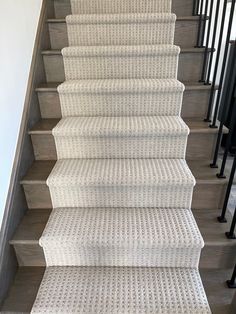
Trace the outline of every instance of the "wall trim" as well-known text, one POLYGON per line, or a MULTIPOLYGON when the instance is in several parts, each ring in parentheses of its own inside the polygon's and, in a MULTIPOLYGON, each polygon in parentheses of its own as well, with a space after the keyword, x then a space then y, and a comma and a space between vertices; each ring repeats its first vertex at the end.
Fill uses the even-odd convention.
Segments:
POLYGON ((34 156, 30 136, 29 138, 28 132, 29 128, 37 122, 41 118, 37 96, 35 92, 35 87, 40 83, 46 80, 46 76, 44 71, 43 60, 41 54, 41 50, 50 48, 50 40, 46 21, 48 17, 54 16, 54 9, 52 0, 42 0, 42 2, 35 40, 29 74, 22 116, 18 138, 7 197, 1 229, 0 236, 0 303, 1 305, 14 278, 18 267, 18 265, 14 251, 9 242, 27 209, 27 205, 23 190, 20 184, 20 181, 34 161, 34 156))

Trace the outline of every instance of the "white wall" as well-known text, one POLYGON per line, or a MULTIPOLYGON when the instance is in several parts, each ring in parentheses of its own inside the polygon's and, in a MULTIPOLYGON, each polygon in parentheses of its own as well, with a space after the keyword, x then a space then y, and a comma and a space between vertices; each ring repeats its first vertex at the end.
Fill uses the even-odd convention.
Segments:
POLYGON ((31 61, 34 43, 41 6, 42 0, 0 0, 0 91, 0 227, 2 220, 13 162, 19 130, 26 91, 27 83, 31 61))

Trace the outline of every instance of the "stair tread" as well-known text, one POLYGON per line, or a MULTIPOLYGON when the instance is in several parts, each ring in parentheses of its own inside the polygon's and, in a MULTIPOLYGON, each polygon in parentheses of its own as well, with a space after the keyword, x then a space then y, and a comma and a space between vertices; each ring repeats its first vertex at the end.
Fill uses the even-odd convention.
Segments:
MULTIPOLYGON (((52 91, 53 92, 57 92, 57 90, 58 86, 62 84, 62 83, 56 82, 52 82, 48 83, 43 83, 39 85, 36 89, 37 92, 48 92, 52 91)), ((207 90, 211 89, 211 85, 205 85, 201 83, 197 82, 193 82, 189 81, 190 82, 182 82, 185 86, 185 90, 207 90)), ((100 80, 93 80, 99 82, 97 84, 102 81, 102 79, 100 80)), ((111 79, 110 81, 115 81, 115 79, 111 79)), ((80 80, 86 82, 87 80, 80 80)), ((108 81, 110 80, 108 78, 106 81, 108 81)), ((64 83, 68 83, 66 82, 62 82, 64 83)), ((92 80, 88 80, 90 81, 92 81, 92 80)), ((217 88, 217 87, 218 86, 214 87, 217 88)), ((125 78, 124 80, 126 80, 125 78)))
MULTIPOLYGON (((205 122, 198 118, 185 118, 184 121, 188 126, 190 130, 190 133, 205 133, 209 134, 210 133, 214 134, 218 132, 218 129, 213 128, 209 128, 209 124, 205 122)), ((57 125, 60 120, 61 119, 42 119, 37 123, 33 127, 29 132, 29 134, 52 134, 52 129, 57 125)), ((226 128, 224 128, 224 132, 228 132, 226 128)))
MULTIPOLYGON (((205 48, 198 48, 191 47, 187 48, 181 48, 180 54, 181 53, 203 53, 205 50, 205 48)), ((43 50, 41 51, 42 55, 62 55, 62 50, 56 49, 50 49, 48 50, 43 50)), ((96 47, 101 47, 99 48, 106 47, 117 47, 115 46, 95 46, 96 47)), ((214 49, 208 48, 207 50, 208 52, 215 51, 214 49)), ((93 46, 87 46, 83 48, 88 49, 86 48, 90 47, 88 48, 95 47, 93 46)), ((151 46, 156 46, 154 45, 148 45, 151 46)), ((82 47, 76 47, 78 48, 82 48, 82 47)), ((128 46, 124 46, 122 47, 126 47, 128 46)), ((121 47, 122 46, 117 46, 119 47, 121 47)), ((68 49, 67 47, 66 49, 68 49)), ((86 50, 84 51, 86 52, 86 50)))
MULTIPOLYGON (((202 183, 207 184, 214 184, 224 185, 228 182, 227 178, 223 179, 218 179, 216 176, 219 170, 217 169, 213 169, 209 166, 211 162, 210 160, 188 160, 188 166, 190 167, 191 171, 196 179, 197 183, 198 184, 202 183)), ((35 161, 29 169, 25 176, 21 181, 21 184, 46 184, 46 181, 54 166, 57 161, 48 160, 50 161, 35 161)))
POLYGON ((96 25, 100 23, 117 23, 127 23, 127 22, 131 23, 138 22, 136 23, 152 22, 156 23, 160 22, 164 23, 166 22, 170 23, 170 22, 174 23, 176 19, 176 15, 172 13, 119 13, 115 14, 76 14, 68 15, 66 18, 66 23, 69 24, 96 24, 96 25))
POLYGON ((50 175, 47 180, 47 184, 53 186, 67 186, 69 181, 70 186, 122 186, 152 186, 175 185, 179 185, 179 184, 191 186, 195 186, 195 180, 190 171, 185 160, 181 159, 67 159, 63 160, 58 160, 50 175))
POLYGON ((167 209, 145 208, 55 208, 52 212, 46 227, 40 240, 40 245, 43 247, 49 245, 53 247, 58 246, 67 248, 73 246, 79 247, 128 248, 141 248, 154 249, 159 247, 164 248, 180 248, 191 247, 202 248, 204 244, 196 223, 190 210, 182 209, 167 209))
POLYGON ((181 50, 178 46, 170 44, 157 44, 155 45, 128 45, 94 46, 76 46, 66 47, 61 50, 61 52, 64 58, 71 57, 98 57, 99 55, 103 58, 109 56, 119 56, 117 57, 126 56, 124 57, 131 56, 139 56, 146 55, 144 56, 160 55, 170 55, 177 56, 181 50))
MULTIPOLYGON (((3 305, 1 309, 3 311, 11 313, 13 312, 29 314, 37 294, 38 288, 42 280, 43 275, 46 267, 19 267, 16 276, 15 280, 3 305)), ((228 289, 225 284, 226 278, 230 278, 232 271, 231 269, 223 269, 211 270, 207 269, 201 271, 202 280, 205 288, 212 311, 214 314, 218 314, 227 313, 234 295, 234 289, 228 289)))
POLYGON ((211 314, 199 273, 197 269, 165 268, 151 268, 99 267, 48 267, 45 272, 32 312, 34 313, 57 312, 58 306, 61 312, 70 313, 75 309, 85 313, 112 313, 116 312, 123 313, 165 313, 170 311, 178 305, 178 313, 198 313, 211 314), (65 286, 68 293, 64 294, 65 286))
POLYGON ((60 93, 65 93, 88 92, 90 93, 95 92, 105 92, 109 93, 116 92, 157 92, 183 92, 184 88, 183 84, 176 79, 98 79, 100 80, 93 79, 87 80, 70 80, 66 81, 57 88, 60 93))
MULTIPOLYGON (((201 18, 198 16, 177 16, 177 21, 197 21, 201 18)), ((50 18, 46 20, 48 21, 46 22, 50 23, 66 23, 66 18, 50 18)), ((94 15, 92 14, 76 14, 79 15, 94 15)), ((153 15, 153 13, 143 13, 146 15, 150 14, 153 15)), ((128 13, 129 15, 133 14, 137 14, 137 13, 128 13)), ((162 13, 154 13, 157 14, 164 14, 162 13)), ((106 14, 100 14, 101 15, 106 15, 106 14)), ((112 15, 111 14, 107 14, 108 15, 112 15)), ((126 15, 126 13, 123 14, 126 15)), ((169 14, 168 12, 167 14, 169 14)), ((120 15, 119 13, 118 15, 120 15)), ((112 14, 113 15, 113 12, 112 14)))
MULTIPOLYGON (((219 210, 206 210, 208 209, 200 210, 198 209, 193 211, 193 215, 197 223, 199 229, 204 240, 205 246, 209 246, 208 245, 217 247, 217 246, 221 245, 225 247, 230 246, 236 247, 236 244, 234 240, 230 240, 225 237, 225 232, 229 230, 230 224, 230 219, 228 219, 228 222, 224 224, 219 224, 216 218, 219 214, 219 210)), ((34 209, 32 210, 28 210, 22 220, 10 242, 11 245, 19 244, 23 244, 28 245, 32 244, 39 245, 39 240, 46 226, 48 220, 51 213, 52 209, 34 209)), ((227 214, 227 218, 230 216, 227 214)))
POLYGON ((110 136, 117 137, 134 136, 161 136, 165 135, 174 136, 188 136, 189 130, 187 126, 179 116, 130 116, 128 117, 70 117, 62 118, 52 132, 54 136, 62 137, 71 136, 93 137, 110 136))

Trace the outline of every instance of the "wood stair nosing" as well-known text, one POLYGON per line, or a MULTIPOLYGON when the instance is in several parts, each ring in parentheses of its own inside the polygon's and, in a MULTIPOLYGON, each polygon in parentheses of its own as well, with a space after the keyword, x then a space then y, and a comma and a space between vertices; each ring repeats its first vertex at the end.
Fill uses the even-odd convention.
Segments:
MULTIPOLYGON (((178 72, 178 79, 185 82, 190 81, 198 82, 201 76, 205 48, 183 48, 180 54, 178 72)), ((65 76, 63 60, 62 55, 60 50, 43 50, 41 53, 43 57, 45 71, 46 75, 46 79, 48 83, 55 82, 61 82, 65 80, 65 76)), ((213 50, 208 49, 208 54, 213 50)))
MULTIPOLYGON (((217 136, 218 129, 213 129, 208 127, 208 124, 199 119, 183 119, 190 128, 190 134, 188 140, 186 155, 187 160, 204 159, 211 159, 213 155, 215 143, 217 136)), ((54 138, 52 134, 52 129, 56 126, 60 119, 43 119, 35 125, 29 132, 31 136, 32 141, 36 160, 56 160, 57 156, 55 142, 54 138)))
MULTIPOLYGON (((236 246, 235 241, 227 239, 224 234, 229 228, 230 223, 224 224, 219 224, 216 219, 216 218, 220 211, 214 210, 210 211, 204 210, 197 210, 193 212, 205 242, 205 246, 201 255, 200 268, 228 268, 233 267, 236 260, 234 253, 236 246)), ((51 212, 51 209, 38 209, 36 210, 29 210, 24 217, 15 234, 10 242, 10 244, 14 246, 19 262, 21 266, 44 266, 45 262, 43 250, 39 245, 39 240, 45 227, 51 212)))

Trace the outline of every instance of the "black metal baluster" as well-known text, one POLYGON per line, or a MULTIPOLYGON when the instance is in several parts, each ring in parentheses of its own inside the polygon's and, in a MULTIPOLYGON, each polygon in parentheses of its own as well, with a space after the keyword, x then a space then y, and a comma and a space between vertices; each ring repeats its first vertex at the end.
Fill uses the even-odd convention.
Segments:
POLYGON ((201 0, 194 0, 193 11, 193 15, 195 15, 193 16, 198 15, 199 7, 199 1, 201 0))
POLYGON ((234 176, 236 168, 236 157, 235 155, 232 167, 228 184, 224 201, 223 208, 221 214, 221 216, 217 217, 218 221, 221 223, 227 222, 225 216, 227 209, 228 202, 231 190, 232 184, 233 184, 234 176))
POLYGON ((226 64, 227 60, 229 44, 230 42, 230 38, 232 26, 233 21, 235 4, 235 0, 232 0, 232 1, 229 20, 227 33, 226 42, 225 48, 224 55, 223 59, 221 72, 219 85, 215 107, 213 121, 211 125, 209 126, 212 128, 216 128, 216 123, 218 112, 220 100, 224 77, 226 64))
MULTIPOLYGON (((236 74, 236 42, 234 42, 233 48, 232 55, 229 59, 229 64, 227 68, 231 70, 228 71, 230 71, 226 81, 225 80, 226 91, 223 98, 221 103, 224 105, 222 112, 222 116, 220 122, 219 130, 218 132, 213 161, 210 166, 213 168, 218 168, 217 163, 219 150, 222 137, 223 128, 226 120, 228 111, 227 110, 235 86, 236 74)), ((224 156, 221 169, 220 174, 216 175, 220 178, 224 177, 223 171, 224 173, 224 166, 225 158, 227 158, 227 156, 225 152, 224 156)))
POLYGON ((236 222, 236 208, 235 208, 233 217, 230 229, 230 231, 225 233, 225 234, 228 239, 236 239, 236 235, 234 234, 236 222))
POLYGON ((228 288, 236 288, 236 265, 235 265, 231 279, 226 281, 228 288))
POLYGON ((201 39, 200 46, 203 47, 204 47, 204 43, 205 35, 206 25, 208 10, 208 2, 210 1, 206 0, 205 0, 205 4, 204 15, 202 27, 201 32, 201 39))
POLYGON ((216 35, 218 22, 219 9, 220 5, 220 0, 217 0, 216 10, 215 15, 213 31, 211 47, 210 60, 209 59, 208 71, 207 75, 206 84, 209 84, 210 82, 210 76, 211 70, 213 59, 213 53, 215 46, 216 35))
MULTIPOLYGON (((231 117, 229 127, 229 132, 227 136, 226 146, 225 147, 224 154, 221 166, 220 173, 218 174, 217 175, 218 178, 225 178, 224 172, 227 159, 229 150, 230 148, 231 143, 233 134, 234 132, 234 128, 236 120, 236 89, 233 97, 234 97, 232 114, 231 117)), ((234 82, 235 84, 235 81, 234 82)))
MULTIPOLYGON (((206 119, 205 120, 205 121, 210 122, 210 117, 212 109, 215 91, 216 78, 217 76, 219 60, 221 52, 222 39, 223 35, 225 19, 225 17, 227 5, 228 0, 224 0, 222 16, 221 21, 220 31, 219 38, 217 53, 215 64, 213 77, 211 89, 210 94, 208 110, 206 119)), ((209 69, 208 74, 207 82, 209 82, 210 73, 211 69, 209 69)), ((212 64, 212 62, 213 54, 212 52, 212 57, 210 61, 210 68, 212 64)))
POLYGON ((200 13, 198 26, 197 41, 196 46, 194 47, 198 48, 202 47, 201 46, 200 42, 201 43, 202 28, 203 16, 203 0, 201 0, 200 7, 200 13))
MULTIPOLYGON (((205 82, 205 83, 206 85, 208 84, 204 81, 206 80, 207 67, 208 55, 209 42, 210 38, 211 26, 212 18, 213 8, 214 0, 210 0, 210 7, 209 16, 207 32, 206 42, 204 54, 204 57, 202 71, 200 82, 205 82)), ((210 84, 209 82, 208 85, 210 84)))

